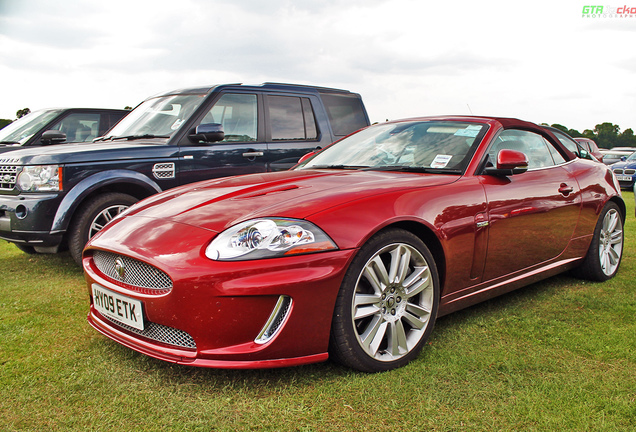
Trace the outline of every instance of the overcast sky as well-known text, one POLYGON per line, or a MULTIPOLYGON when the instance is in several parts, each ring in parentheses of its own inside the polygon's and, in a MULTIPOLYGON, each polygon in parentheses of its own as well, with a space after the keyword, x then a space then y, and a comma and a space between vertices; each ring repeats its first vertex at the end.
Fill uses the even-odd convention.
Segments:
MULTIPOLYGON (((0 0, 0 118, 14 119, 17 110, 63 106, 120 108, 133 106, 155 93, 184 87, 233 82, 256 84, 268 81, 310 84, 347 89, 362 94, 372 122, 423 115, 466 114, 515 117, 535 122, 558 123, 582 131, 605 121, 636 130, 636 16, 583 17, 582 9, 590 0, 477 1, 377 0, 107 0, 0 0)), ((598 2, 621 8, 622 2, 598 2)))

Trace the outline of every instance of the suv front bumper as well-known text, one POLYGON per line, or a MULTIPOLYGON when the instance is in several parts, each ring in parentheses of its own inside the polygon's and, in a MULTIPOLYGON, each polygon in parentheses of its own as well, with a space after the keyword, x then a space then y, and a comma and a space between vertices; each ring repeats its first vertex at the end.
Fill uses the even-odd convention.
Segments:
POLYGON ((57 194, 23 194, 15 196, 0 196, 0 238, 10 242, 37 247, 51 248, 59 246, 63 238, 64 231, 51 232, 51 227, 61 200, 61 196, 57 194))

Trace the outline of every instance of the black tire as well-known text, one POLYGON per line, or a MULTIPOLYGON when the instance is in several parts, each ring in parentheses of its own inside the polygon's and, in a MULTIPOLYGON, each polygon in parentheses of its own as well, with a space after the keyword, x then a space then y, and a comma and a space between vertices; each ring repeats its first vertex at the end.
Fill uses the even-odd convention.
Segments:
POLYGON ((364 245, 353 260, 345 275, 337 298, 331 327, 330 354, 333 359, 346 366, 364 372, 380 372, 404 366, 417 356, 432 332, 438 309, 440 293, 438 274, 434 259, 426 245, 416 235, 401 229, 388 229, 377 234, 364 245), (375 335, 368 339, 369 334, 375 335))
POLYGON ((14 243, 17 248, 23 252, 29 254, 35 254, 37 253, 34 248, 33 246, 15 243, 14 243))
POLYGON ((618 205, 612 202, 608 202, 604 207, 599 216, 594 232, 591 244, 585 257, 580 266, 572 271, 573 275, 579 278, 594 281, 602 282, 614 277, 619 268, 622 258, 624 236, 623 234, 624 222, 618 205))
POLYGON ((95 197, 83 203, 77 211, 69 228, 68 239, 68 245, 71 256, 78 265, 81 265, 82 252, 88 240, 100 230, 110 220, 139 200, 134 197, 126 194, 114 192, 110 192, 95 197))

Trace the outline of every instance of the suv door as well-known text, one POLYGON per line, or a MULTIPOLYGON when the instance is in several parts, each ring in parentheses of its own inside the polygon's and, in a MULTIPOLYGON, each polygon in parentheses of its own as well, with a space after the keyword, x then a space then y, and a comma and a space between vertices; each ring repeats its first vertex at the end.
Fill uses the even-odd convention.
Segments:
POLYGON ((179 165, 178 170, 181 184, 185 184, 206 179, 262 172, 267 171, 266 160, 267 146, 264 140, 262 113, 262 102, 258 94, 238 92, 226 92, 220 94, 209 108, 203 112, 190 129, 191 130, 202 124, 216 123, 223 125, 225 137, 222 141, 210 143, 206 142, 192 142, 187 135, 181 138, 179 152, 179 165))

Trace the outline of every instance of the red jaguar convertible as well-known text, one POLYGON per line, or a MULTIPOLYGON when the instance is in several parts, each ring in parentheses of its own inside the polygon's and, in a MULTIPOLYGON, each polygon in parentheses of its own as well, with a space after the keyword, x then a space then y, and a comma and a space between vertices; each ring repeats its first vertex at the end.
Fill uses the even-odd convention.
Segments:
POLYGON ((98 331, 122 345, 155 358, 186 365, 225 368, 259 368, 288 366, 323 361, 330 357, 351 368, 372 373, 402 366, 418 356, 438 317, 565 271, 589 280, 604 281, 616 275, 622 258, 625 207, 615 178, 607 167, 587 158, 571 138, 521 120, 505 118, 437 117, 394 121, 368 127, 312 155, 290 171, 211 180, 172 189, 149 198, 129 208, 91 240, 84 251, 83 264, 90 293, 89 323, 98 331))

